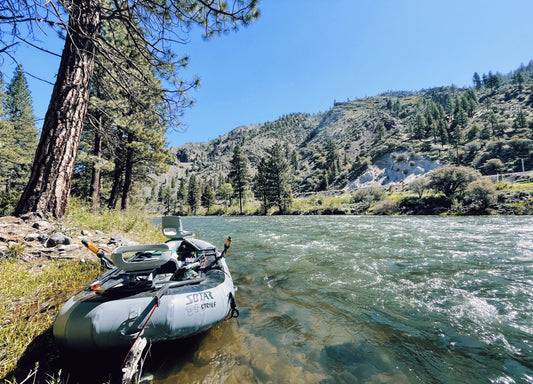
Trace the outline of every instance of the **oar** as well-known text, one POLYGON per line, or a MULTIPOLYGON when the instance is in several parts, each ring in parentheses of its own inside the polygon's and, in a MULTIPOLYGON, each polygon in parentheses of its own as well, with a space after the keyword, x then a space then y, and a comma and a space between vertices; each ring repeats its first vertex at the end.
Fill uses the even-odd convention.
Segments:
POLYGON ((106 267, 106 268, 111 269, 115 267, 113 264, 112 260, 107 257, 104 252, 104 251, 98 248, 94 245, 85 240, 81 240, 82 244, 90 250, 95 253, 97 257, 99 257, 102 262, 106 267))
POLYGON ((232 240, 232 239, 229 235, 224 245, 224 250, 219 254, 221 255, 215 256, 215 260, 208 265, 203 267, 204 269, 208 269, 209 268, 216 263, 222 258, 225 257, 226 254, 231 244, 232 240))
POLYGON ((225 257, 225 256, 227 252, 230 247, 232 240, 232 239, 229 235, 224 245, 224 249, 219 258, 225 257))
MULTIPOLYGON (((161 298, 168 292, 170 285, 166 284, 154 295, 153 300, 152 309, 150 305, 142 312, 149 314, 142 327, 137 331, 137 335, 132 346, 125 357, 122 366, 122 371, 124 372, 123 383, 129 382, 135 373, 135 368, 142 352, 146 345, 146 339, 140 337, 153 315, 156 309, 160 306, 161 298)), ((224 249, 219 258, 224 257, 231 244, 232 238, 228 237, 224 245, 224 249)), ((232 308, 231 317, 238 317, 239 313, 233 298, 232 299, 232 308)), ((140 316, 140 319, 145 317, 140 316)))
POLYGON ((155 311, 160 305, 161 297, 167 293, 169 289, 169 285, 167 284, 160 289, 156 293, 153 298, 153 304, 151 304, 147 307, 143 313, 149 313, 148 317, 141 328, 135 331, 137 333, 134 342, 123 360, 122 366, 123 378, 122 383, 125 384, 130 382, 137 370, 137 365, 141 357, 143 351, 147 343, 147 339, 140 337, 152 317, 155 311), (152 305, 152 308, 149 307, 152 305))
MULTIPOLYGON (((230 305, 232 310, 231 311, 229 318, 235 318, 239 317, 239 311, 236 304, 235 299, 232 294, 231 296, 230 294, 230 305)), ((232 240, 232 238, 228 236, 228 237, 224 245, 224 249, 223 251, 217 260, 225 256, 227 252, 230 247, 232 240)))

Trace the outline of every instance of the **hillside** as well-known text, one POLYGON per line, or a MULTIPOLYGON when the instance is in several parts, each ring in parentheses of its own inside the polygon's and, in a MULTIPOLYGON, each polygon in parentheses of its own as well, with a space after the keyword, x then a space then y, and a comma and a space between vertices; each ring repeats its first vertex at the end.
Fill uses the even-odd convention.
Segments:
POLYGON ((253 172, 275 142, 283 144, 292 163, 292 190, 297 194, 329 190, 355 189, 370 185, 386 185, 396 182, 406 182, 444 164, 459 164, 476 168, 484 174, 515 172, 532 169, 533 163, 530 158, 533 124, 533 63, 505 76, 489 74, 477 88, 440 87, 414 92, 394 92, 352 101, 336 102, 330 110, 312 115, 297 113, 284 116, 275 121, 251 126, 241 126, 210 142, 188 144, 173 149, 177 160, 167 178, 174 176, 180 178, 194 173, 204 180, 212 180, 216 186, 228 173, 233 147, 239 144, 248 158, 253 172), (332 153, 335 164, 331 166, 332 153))

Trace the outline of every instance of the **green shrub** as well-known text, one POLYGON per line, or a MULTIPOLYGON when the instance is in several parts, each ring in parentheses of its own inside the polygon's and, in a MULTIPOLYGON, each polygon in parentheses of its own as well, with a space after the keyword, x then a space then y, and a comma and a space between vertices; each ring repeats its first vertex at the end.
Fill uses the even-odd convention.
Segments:
POLYGON ((24 252, 26 248, 26 244, 23 242, 19 242, 19 243, 9 246, 6 251, 8 256, 13 257, 21 257, 24 252))
POLYGON ((429 175, 430 183, 430 187, 438 192, 442 192, 446 197, 450 198, 453 196, 462 194, 468 185, 469 184, 480 177, 482 175, 476 170, 471 168, 460 166, 445 166, 432 171, 429 175))
POLYGON ((499 182, 495 184, 494 185, 494 186, 497 191, 502 190, 510 189, 513 187, 508 183, 503 182, 499 182))
POLYGON ((12 215, 12 214, 21 195, 21 192, 13 193, 0 192, 0 216, 7 216, 12 215))
POLYGON ((465 209, 467 213, 480 214, 487 213, 488 208, 496 201, 496 190, 492 182, 485 178, 474 181, 467 186, 463 199, 465 209))
POLYGON ((214 205, 210 207, 210 208, 206 213, 206 215, 215 216, 220 216, 225 214, 226 212, 225 208, 219 205, 214 205))
POLYGON ((382 190, 374 187, 369 188, 361 189, 357 191, 354 195, 351 202, 356 204, 362 202, 375 202, 383 199, 386 193, 382 190))
POLYGON ((387 199, 385 200, 380 201, 369 211, 373 214, 378 215, 391 215, 398 214, 399 212, 398 208, 398 204, 395 200, 387 199))
POLYGON ((399 202, 398 209, 400 213, 411 215, 438 215, 447 212, 451 206, 451 200, 441 195, 439 196, 429 196, 421 198, 412 196, 404 198, 399 202))
POLYGON ((419 198, 423 198, 422 197, 424 193, 429 187, 429 180, 425 177, 419 177, 415 179, 407 186, 408 190, 413 192, 417 194, 419 198))
POLYGON ((482 167, 484 174, 489 175, 496 174, 500 173, 504 171, 505 167, 503 163, 500 159, 495 158, 487 160, 482 167))

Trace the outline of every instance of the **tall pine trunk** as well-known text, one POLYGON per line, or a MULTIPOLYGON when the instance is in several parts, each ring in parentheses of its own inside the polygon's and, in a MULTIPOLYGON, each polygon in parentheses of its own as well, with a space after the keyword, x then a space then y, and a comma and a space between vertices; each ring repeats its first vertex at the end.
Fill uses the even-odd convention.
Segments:
POLYGON ((57 78, 45 118, 29 181, 15 210, 16 215, 32 212, 61 219, 67 208, 76 156, 83 128, 83 122, 87 111, 89 95, 89 87, 94 67, 95 40, 99 34, 100 22, 100 0, 71 0, 68 5, 69 23, 57 78))
POLYGON ((240 214, 244 213, 243 212, 243 194, 241 190, 239 188, 238 195, 239 200, 240 214))
POLYGON ((90 190, 92 211, 95 215, 98 211, 100 206, 100 176, 101 174, 100 165, 96 163, 99 162, 101 158, 101 152, 102 138, 98 131, 102 128, 101 123, 102 119, 100 115, 99 120, 99 130, 95 131, 95 135, 93 153, 95 160, 92 171, 90 190))
POLYGON ((113 173, 113 183, 108 203, 108 209, 115 209, 123 186, 124 180, 123 175, 124 167, 122 158, 119 154, 120 150, 117 148, 116 152, 115 163, 115 167, 113 173))
POLYGON ((126 155, 124 169, 124 183, 122 191, 121 209, 126 211, 129 207, 130 199, 130 194, 133 182, 133 150, 131 144, 134 138, 132 133, 129 133, 128 136, 126 150, 126 155))

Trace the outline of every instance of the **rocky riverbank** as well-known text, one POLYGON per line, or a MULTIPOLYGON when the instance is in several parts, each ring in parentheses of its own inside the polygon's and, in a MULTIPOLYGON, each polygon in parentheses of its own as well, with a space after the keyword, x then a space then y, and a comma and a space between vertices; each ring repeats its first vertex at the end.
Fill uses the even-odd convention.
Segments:
POLYGON ((135 245, 136 243, 122 234, 108 235, 98 231, 92 232, 78 228, 67 228, 60 222, 48 221, 33 215, 21 217, 15 217, 9 216, 0 218, 0 259, 10 257, 17 257, 27 261, 40 258, 59 259, 97 260, 96 256, 81 244, 81 240, 86 240, 108 253, 118 246, 125 245, 135 245))

